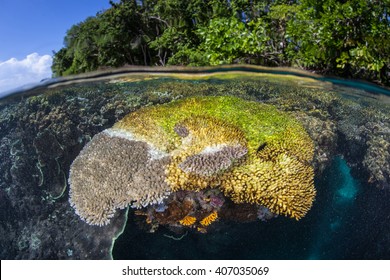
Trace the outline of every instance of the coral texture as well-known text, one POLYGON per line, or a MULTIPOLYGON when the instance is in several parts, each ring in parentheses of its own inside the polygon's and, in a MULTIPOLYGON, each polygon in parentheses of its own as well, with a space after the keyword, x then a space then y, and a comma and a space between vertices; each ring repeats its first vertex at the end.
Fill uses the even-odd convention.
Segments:
POLYGON ((208 226, 212 223, 217 220, 218 216, 217 212, 215 211, 213 211, 213 212, 201 220, 200 223, 203 226, 208 226))
MULTIPOLYGON (((168 212, 169 198, 139 210, 149 216, 146 223, 146 216, 134 216, 132 211, 118 211, 105 227, 91 226, 80 219, 67 200, 69 192, 68 177, 70 165, 80 151, 93 136, 108 128, 128 114, 146 106, 150 109, 155 105, 193 96, 230 95, 269 104, 298 118, 315 143, 314 169, 319 183, 329 182, 321 193, 322 202, 314 215, 324 214, 323 210, 334 206, 328 196, 337 173, 329 174, 328 170, 334 155, 339 154, 346 160, 354 178, 359 180, 361 192, 353 202, 356 206, 352 212, 348 211, 345 229, 353 229, 354 235, 346 233, 348 245, 339 258, 389 259, 390 253, 389 191, 390 187, 390 102, 386 96, 366 93, 351 87, 340 90, 339 86, 328 84, 323 88, 318 80, 308 87, 304 82, 290 83, 288 75, 281 75, 276 80, 255 76, 251 78, 240 71, 233 78, 223 79, 197 76, 196 81, 186 75, 184 79, 149 78, 148 74, 139 81, 117 84, 105 82, 83 83, 48 89, 40 88, 23 96, 15 95, 9 99, 3 99, 0 108, 0 178, 0 259, 92 259, 127 258, 116 254, 111 255, 113 240, 122 232, 129 212, 129 228, 140 220, 146 229, 156 228, 155 223, 162 221, 160 226, 179 234, 196 230, 200 220, 213 211, 217 210, 219 220, 206 229, 215 233, 203 238, 187 238, 196 232, 187 235, 182 250, 170 250, 171 242, 167 242, 160 250, 148 250, 155 245, 147 234, 133 240, 124 233, 116 242, 116 249, 123 245, 119 240, 130 240, 131 248, 125 247, 130 259, 155 258, 181 259, 230 258, 226 253, 229 236, 226 232, 233 231, 238 244, 246 241, 249 245, 252 240, 246 240, 245 230, 254 227, 262 230, 269 227, 251 225, 233 228, 236 223, 260 221, 259 209, 266 206, 247 203, 235 204, 217 188, 207 188, 193 192, 181 190, 171 193, 171 197, 182 197, 184 192, 197 202, 191 208, 191 213, 170 211, 178 217, 169 221, 177 221, 188 215, 196 217, 197 221, 191 228, 174 224, 162 225, 168 218, 162 214, 168 212), (371 249, 367 250, 367 236, 374 236, 371 249), (186 250, 194 245, 198 250, 186 250), (153 220, 158 215, 162 218, 153 220)), ((272 224, 273 232, 281 238, 295 235, 297 228, 288 226, 282 221, 276 221, 272 224)), ((184 127, 180 127, 181 121, 174 125, 172 135, 176 136, 179 147, 191 132, 184 127)), ((291 258, 296 258, 296 249, 303 252, 293 243, 286 241, 282 258, 288 250, 291 258)), ((300 226, 316 226, 324 220, 313 217, 304 220, 300 226)), ((256 251, 247 245, 241 252, 243 258, 256 251)), ((264 150, 269 143, 258 142, 258 151, 264 150)), ((264 245, 259 242, 257 254, 264 252, 264 245)), ((217 116, 220 120, 233 124, 226 116, 217 116)), ((243 163, 237 161, 231 165, 236 167, 243 163)), ((267 131, 259 126, 259 132, 267 131)), ((238 161, 245 160, 247 154, 238 161)))
MULTIPOLYGON (((90 224, 105 225, 116 209, 128 206, 139 207, 161 203, 169 193, 180 190, 197 191, 207 188, 217 188, 236 203, 253 203, 265 206, 273 213, 299 219, 305 215, 312 205, 316 193, 313 181, 314 173, 311 163, 313 158, 314 148, 313 142, 300 123, 289 115, 279 111, 274 107, 233 97, 199 97, 186 99, 154 107, 145 107, 128 115, 111 128, 95 136, 72 165, 70 176, 71 196, 70 200, 79 215, 90 224)), ((180 212, 174 222, 183 219, 188 213, 180 212)), ((172 202, 167 208, 167 213, 177 208, 172 202)), ((223 200, 214 198, 216 204, 223 204, 223 200)))
POLYGON ((191 216, 186 216, 178 222, 180 223, 180 224, 185 226, 189 226, 193 225, 196 221, 196 218, 191 216))
POLYGON ((169 194, 169 189, 163 178, 164 171, 163 166, 167 162, 165 158, 155 160, 151 160, 148 146, 145 142, 135 141, 113 135, 108 130, 94 136, 92 140, 86 146, 72 164, 70 171, 69 182, 71 187, 69 200, 79 216, 88 223, 94 225, 106 225, 114 214, 117 208, 123 209, 130 204, 135 206, 146 205, 150 203, 157 203, 169 194), (152 191, 144 186, 151 186, 152 191))

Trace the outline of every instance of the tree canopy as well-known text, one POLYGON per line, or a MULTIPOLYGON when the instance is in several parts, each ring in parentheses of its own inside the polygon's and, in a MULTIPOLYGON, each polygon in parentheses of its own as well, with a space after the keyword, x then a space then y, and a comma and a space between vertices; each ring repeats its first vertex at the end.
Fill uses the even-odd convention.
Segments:
POLYGON ((292 66, 345 77, 363 78, 390 85, 390 0, 250 0, 122 0, 117 3, 110 1, 111 8, 72 26, 67 32, 64 41, 64 47, 55 53, 52 69, 55 76, 74 74, 90 71, 106 67, 116 67, 128 64, 135 65, 217 65, 231 63, 245 63, 269 66, 292 66))

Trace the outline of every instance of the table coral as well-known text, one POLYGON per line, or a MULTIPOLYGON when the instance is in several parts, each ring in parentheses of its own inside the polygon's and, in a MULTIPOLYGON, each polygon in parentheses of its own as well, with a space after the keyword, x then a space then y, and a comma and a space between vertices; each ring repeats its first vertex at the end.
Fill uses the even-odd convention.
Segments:
MULTIPOLYGON (((218 189, 235 203, 253 203, 267 207, 273 213, 299 219, 303 217, 311 207, 316 193, 313 182, 314 172, 311 164, 314 148, 313 142, 300 123, 289 114, 278 111, 275 107, 234 97, 201 97, 189 98, 157 106, 145 107, 128 115, 109 129, 95 136, 72 165, 70 175, 71 203, 81 217, 89 223, 101 225, 108 223, 116 208, 122 208, 128 205, 135 207, 143 207, 160 203, 172 192, 183 191, 198 191, 208 188, 218 189)), ((171 204, 166 211, 173 209, 171 204)))
POLYGON ((164 181, 163 177, 164 171, 164 158, 156 160, 158 164, 151 160, 150 149, 146 142, 135 141, 121 137, 110 135, 109 131, 105 131, 94 136, 91 142, 89 142, 72 164, 69 177, 70 191, 70 203, 75 209, 77 214, 89 224, 102 226, 108 224, 110 220, 113 216, 117 208, 122 209, 130 205, 138 206, 152 203, 156 204, 169 194, 169 187, 164 181), (146 184, 152 186, 152 190, 142 188, 146 184))

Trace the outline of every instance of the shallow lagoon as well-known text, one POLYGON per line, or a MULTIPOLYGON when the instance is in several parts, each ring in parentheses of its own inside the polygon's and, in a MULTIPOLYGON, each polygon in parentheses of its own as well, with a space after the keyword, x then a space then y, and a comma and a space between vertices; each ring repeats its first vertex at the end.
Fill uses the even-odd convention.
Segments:
POLYGON ((5 259, 270 259, 390 259, 390 194, 390 109, 390 92, 372 85, 336 79, 327 79, 304 72, 261 68, 225 67, 208 69, 123 69, 107 73, 98 73, 53 81, 48 81, 36 88, 11 94, 0 100, 0 132, 1 136, 0 189, 0 258, 5 259), (236 96, 248 100, 272 105, 281 110, 289 113, 302 123, 315 143, 315 157, 313 162, 317 195, 313 206, 304 218, 298 221, 282 216, 266 221, 236 222, 219 220, 205 234, 190 230, 175 233, 168 227, 161 226, 151 234, 132 209, 118 211, 109 225, 103 227, 91 226, 80 220, 68 202, 69 192, 68 180, 71 163, 94 135, 110 127, 127 114, 145 106, 150 106, 194 96, 236 96))

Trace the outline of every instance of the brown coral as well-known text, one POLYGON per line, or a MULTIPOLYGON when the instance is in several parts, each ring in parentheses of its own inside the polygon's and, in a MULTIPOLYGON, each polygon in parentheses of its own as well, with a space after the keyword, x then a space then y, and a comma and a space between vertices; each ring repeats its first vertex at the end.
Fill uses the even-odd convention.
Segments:
POLYGON ((123 208, 131 204, 135 206, 145 205, 160 201, 170 193, 168 185, 164 183, 164 164, 169 163, 165 158, 153 160, 150 155, 150 147, 144 142, 136 141, 110 133, 110 131, 105 131, 94 136, 92 140, 87 144, 72 164, 69 177, 70 191, 70 203, 75 209, 77 214, 88 223, 92 225, 103 225, 108 224, 110 219, 114 214, 117 208, 123 208), (153 188, 152 190, 145 186, 153 188))
POLYGON ((247 148, 240 145, 233 146, 219 145, 221 146, 208 147, 199 153, 194 155, 189 156, 183 161, 179 164, 179 168, 185 172, 202 176, 208 176, 222 172, 230 168, 234 163, 239 161, 243 157, 247 154, 247 148))

